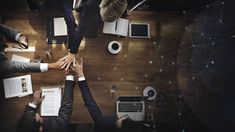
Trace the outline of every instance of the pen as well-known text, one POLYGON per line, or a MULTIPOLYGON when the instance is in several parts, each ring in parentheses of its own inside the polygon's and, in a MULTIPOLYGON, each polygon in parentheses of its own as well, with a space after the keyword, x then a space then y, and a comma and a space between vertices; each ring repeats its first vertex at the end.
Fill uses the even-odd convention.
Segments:
POLYGON ((14 46, 10 46, 13 48, 16 48, 22 50, 24 50, 22 48, 14 46))

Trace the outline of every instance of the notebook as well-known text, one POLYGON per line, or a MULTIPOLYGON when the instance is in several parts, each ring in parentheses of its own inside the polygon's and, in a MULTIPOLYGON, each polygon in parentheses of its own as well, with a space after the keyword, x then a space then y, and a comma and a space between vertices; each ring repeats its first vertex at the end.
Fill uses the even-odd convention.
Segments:
POLYGON ((123 115, 128 115, 132 120, 137 121, 143 121, 145 116, 145 105, 144 98, 141 96, 121 96, 121 98, 120 96, 116 102, 116 113, 118 117, 125 116, 123 115))

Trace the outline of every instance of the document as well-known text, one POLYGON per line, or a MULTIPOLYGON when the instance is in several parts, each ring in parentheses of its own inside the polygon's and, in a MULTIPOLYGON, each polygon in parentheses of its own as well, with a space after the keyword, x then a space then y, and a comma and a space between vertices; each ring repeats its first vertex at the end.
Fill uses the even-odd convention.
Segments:
POLYGON ((43 87, 41 88, 42 92, 42 96, 44 96, 44 98, 41 104, 41 116, 58 116, 60 105, 61 107, 61 88, 55 87, 43 87))
POLYGON ((13 54, 11 60, 12 61, 22 62, 26 62, 29 63, 30 61, 30 59, 25 57, 20 56, 15 54, 13 54))
POLYGON ((56 18, 53 18, 54 22, 54 36, 66 36, 67 34, 67 27, 66 23, 64 19, 64 17, 60 17, 56 18))
POLYGON ((4 88, 5 98, 20 97, 32 94, 33 93, 32 86, 31 75, 26 75, 24 76, 13 77, 11 78, 3 79, 4 88))
POLYGON ((107 34, 111 34, 123 36, 127 36, 128 32, 128 30, 129 20, 121 18, 119 18, 113 22, 104 22, 103 29, 103 33, 107 34))

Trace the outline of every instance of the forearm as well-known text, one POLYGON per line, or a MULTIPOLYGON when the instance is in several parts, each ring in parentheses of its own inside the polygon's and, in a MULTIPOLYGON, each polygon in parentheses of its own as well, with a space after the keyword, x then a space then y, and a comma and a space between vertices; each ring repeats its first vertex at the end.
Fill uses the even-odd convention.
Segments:
POLYGON ((83 99, 86 106, 87 107, 90 114, 90 115, 95 122, 96 122, 98 116, 102 115, 102 113, 100 109, 93 98, 87 83, 86 81, 79 81, 78 84, 80 88, 82 96, 83 99))
POLYGON ((18 30, 12 28, 2 24, 0 24, 0 32, 10 41, 18 41, 19 36, 21 35, 18 30))
POLYGON ((70 80, 66 80, 65 85, 64 93, 61 105, 59 112, 59 116, 62 116, 64 120, 68 122, 72 113, 73 105, 74 88, 74 81, 70 80))
POLYGON ((8 61, 7 60, 5 61, 0 62, 1 67, 0 69, 0 73, 20 72, 20 73, 31 72, 41 72, 40 68, 40 64, 38 63, 26 63, 22 62, 8 61))

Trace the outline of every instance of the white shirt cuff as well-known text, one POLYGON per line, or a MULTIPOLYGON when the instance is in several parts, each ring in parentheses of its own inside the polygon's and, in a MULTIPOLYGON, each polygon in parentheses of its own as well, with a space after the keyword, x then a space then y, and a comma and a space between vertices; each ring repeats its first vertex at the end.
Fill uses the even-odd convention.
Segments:
POLYGON ((66 80, 74 81, 74 76, 72 75, 67 75, 66 78, 66 80))
POLYGON ((84 81, 85 79, 84 75, 83 77, 79 77, 78 80, 79 81, 84 81))
POLYGON ((21 36, 21 33, 17 33, 16 37, 15 35, 15 40, 18 41, 20 36, 21 36))
POLYGON ((37 108, 37 105, 33 104, 34 103, 29 103, 28 105, 33 108, 37 108))
POLYGON ((49 71, 48 70, 48 63, 40 63, 40 68, 41 72, 49 71))

